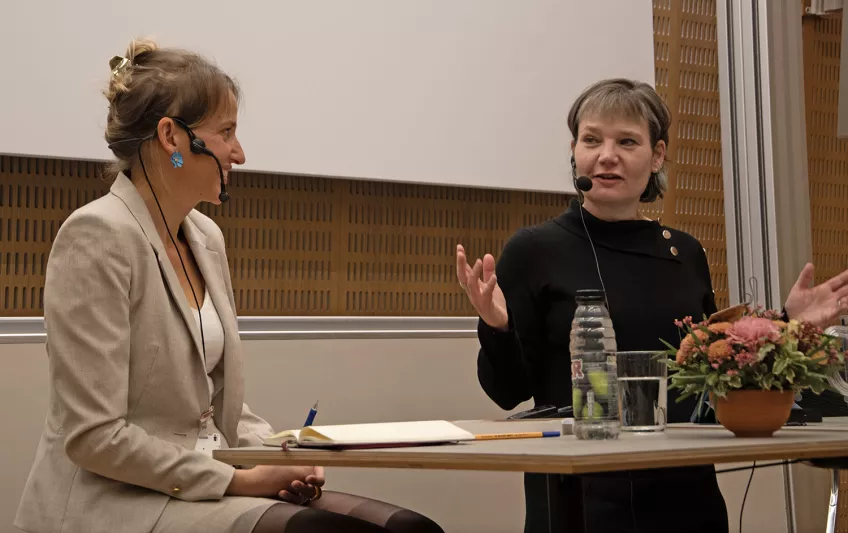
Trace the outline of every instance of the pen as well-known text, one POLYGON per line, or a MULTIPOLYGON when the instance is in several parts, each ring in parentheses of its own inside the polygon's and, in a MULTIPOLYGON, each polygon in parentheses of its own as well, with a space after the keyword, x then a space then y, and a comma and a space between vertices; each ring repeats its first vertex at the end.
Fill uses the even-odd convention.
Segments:
POLYGON ((561 436, 561 432, 557 431, 545 431, 543 432, 526 432, 512 433, 490 434, 481 434, 475 435, 475 440, 486 440, 509 439, 532 438, 536 438, 557 437, 561 436))
POLYGON ((317 413, 318 402, 316 401, 315 405, 311 408, 309 412, 306 420, 303 427, 307 427, 312 425, 314 421, 315 417, 317 413))

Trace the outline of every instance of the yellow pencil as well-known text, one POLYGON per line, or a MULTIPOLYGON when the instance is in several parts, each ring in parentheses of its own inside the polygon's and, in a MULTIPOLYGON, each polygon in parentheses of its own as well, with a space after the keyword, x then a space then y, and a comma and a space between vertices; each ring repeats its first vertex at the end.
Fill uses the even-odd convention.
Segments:
POLYGON ((487 440, 510 439, 533 438, 560 437, 562 432, 556 431, 546 431, 544 432, 524 432, 510 433, 488 434, 481 434, 475 435, 475 440, 487 440))

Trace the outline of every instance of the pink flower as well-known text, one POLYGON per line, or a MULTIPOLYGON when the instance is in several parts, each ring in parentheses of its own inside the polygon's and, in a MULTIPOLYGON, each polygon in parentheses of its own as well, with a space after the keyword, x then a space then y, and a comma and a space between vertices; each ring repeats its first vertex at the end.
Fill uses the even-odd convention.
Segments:
POLYGON ((692 324, 692 318, 691 316, 687 316, 682 320, 676 320, 674 321, 674 325, 681 329, 685 326, 691 326, 692 324))
POLYGON ((692 320, 693 320, 691 316, 686 316, 682 321, 680 320, 676 320, 674 321, 675 325, 679 328, 683 328, 685 326, 691 326, 692 324, 692 320))
POLYGON ((765 318, 749 317, 742 317, 727 330, 728 339, 735 344, 741 344, 751 349, 756 349, 766 342, 777 342, 780 338, 780 331, 777 325, 771 320, 765 318))
POLYGON ((727 375, 731 377, 738 375, 738 371, 736 370, 731 369, 726 372, 727 375))
POLYGON ((782 312, 775 310, 771 309, 767 310, 761 311, 760 315, 764 318, 772 320, 782 320, 782 312))
POLYGON ((758 361, 757 354, 746 351, 742 351, 734 356, 734 358, 740 368, 746 365, 753 365, 758 361))

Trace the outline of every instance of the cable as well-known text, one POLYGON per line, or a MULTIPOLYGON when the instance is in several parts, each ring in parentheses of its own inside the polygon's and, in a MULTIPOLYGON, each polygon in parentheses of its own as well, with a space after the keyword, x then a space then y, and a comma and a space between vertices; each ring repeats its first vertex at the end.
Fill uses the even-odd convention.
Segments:
POLYGON ((631 472, 629 473, 630 511, 633 526, 637 532, 639 529, 635 512, 634 495, 633 477, 633 473, 631 472))
POLYGON ((201 308, 178 246, 173 236, 170 231, 165 215, 151 182, 150 182, 143 159, 141 147, 143 143, 139 143, 137 150, 140 164, 142 168, 145 178, 152 192, 166 228, 167 233, 177 252, 182 268, 184 272, 195 302, 197 307, 201 338, 201 344, 204 360, 206 362, 205 340, 202 321, 202 315, 201 308))
POLYGON ((582 203, 579 208, 580 210, 581 220, 592 250, 600 282, 604 293, 604 297, 608 312, 612 312, 607 297, 607 293, 601 273, 598 259, 594 245, 585 222, 582 203))
POLYGON ((770 467, 777 466, 781 466, 794 464, 804 462, 800 459, 796 459, 794 460, 783 461, 772 463, 768 463, 757 466, 748 466, 731 468, 719 470, 716 470, 716 474, 726 473, 747 470, 755 468, 757 469, 770 467))
POLYGON ((742 524, 744 509, 746 501, 747 495, 749 491, 753 476, 756 466, 756 461, 754 461, 751 468, 751 472, 745 491, 742 502, 740 511, 739 528, 739 533, 742 533, 742 529, 743 525, 742 524))

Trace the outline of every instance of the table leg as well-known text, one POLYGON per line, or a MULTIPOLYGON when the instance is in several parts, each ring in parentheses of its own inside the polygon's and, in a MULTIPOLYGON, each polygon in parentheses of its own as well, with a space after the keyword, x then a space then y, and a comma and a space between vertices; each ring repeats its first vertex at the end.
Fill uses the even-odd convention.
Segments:
POLYGON ((548 474, 546 479, 548 511, 548 533, 585 533, 582 480, 579 476, 569 475, 548 474))
POLYGON ((836 533, 837 508, 839 492, 839 474, 840 470, 836 468, 831 470, 831 491, 828 511, 826 533, 836 533))

